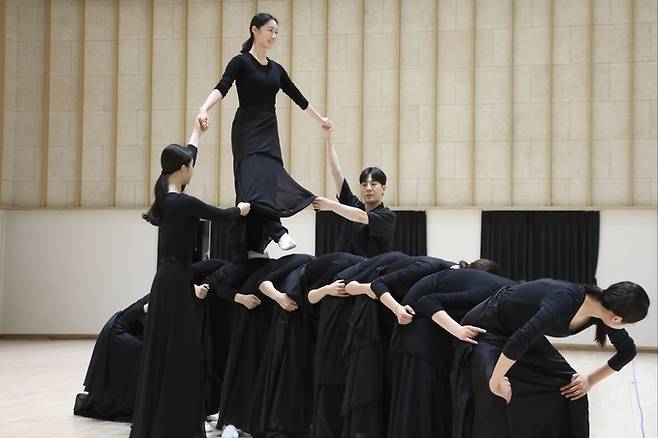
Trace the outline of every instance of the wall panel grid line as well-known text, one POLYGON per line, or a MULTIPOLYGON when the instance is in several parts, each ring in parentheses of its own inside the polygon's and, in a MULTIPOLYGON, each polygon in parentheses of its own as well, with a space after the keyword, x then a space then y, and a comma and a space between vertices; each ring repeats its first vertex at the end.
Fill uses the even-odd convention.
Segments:
POLYGON ((146 178, 144 198, 144 205, 149 205, 152 191, 151 187, 153 176, 152 166, 153 158, 153 128, 152 119, 153 97, 153 68, 154 58, 153 54, 154 40, 154 0, 148 0, 148 7, 147 19, 148 23, 147 36, 147 60, 146 67, 147 71, 146 104, 146 145, 147 149, 146 160, 146 178))
POLYGON ((548 50, 549 58, 548 66, 549 70, 548 79, 548 97, 549 101, 547 115, 548 113, 548 121, 547 125, 548 131, 548 146, 549 150, 547 155, 548 193, 548 205, 552 206, 554 202, 553 197, 554 155, 554 102, 554 80, 555 76, 554 69, 555 32, 554 25, 555 9, 554 0, 549 0, 549 46, 548 50))
POLYGON ((361 56, 360 75, 360 113, 359 136, 359 147, 360 155, 359 170, 364 168, 365 164, 365 147, 364 145, 365 129, 364 121, 365 117, 365 69, 366 65, 365 60, 365 14, 366 0, 361 0, 360 5, 360 52, 361 56))
POLYGON ((635 93, 635 84, 636 80, 635 73, 636 56, 635 52, 636 48, 636 15, 635 0, 629 1, 630 33, 630 46, 629 51, 630 59, 628 65, 629 72, 628 91, 629 114, 628 129, 629 141, 627 158, 628 164, 628 184, 627 205, 632 207, 635 203, 635 185, 634 181, 635 169, 635 93))
MULTIPOLYGON (((222 104, 220 101, 217 107, 217 136, 216 140, 217 144, 217 148, 216 152, 217 156, 216 166, 217 184, 217 190, 216 201, 217 205, 221 205, 221 170, 222 160, 221 156, 222 146, 222 104)), ((223 21, 224 5, 224 0, 218 0, 217 8, 218 12, 217 17, 218 21, 217 32, 217 63, 219 67, 218 72, 218 78, 220 78, 223 73, 223 33, 224 25, 223 21)))
POLYGON ((113 69, 114 67, 113 77, 114 81, 112 93, 112 137, 111 141, 112 157, 112 175, 111 186, 112 206, 116 208, 117 202, 117 185, 118 163, 117 157, 118 153, 118 121, 119 101, 118 97, 119 83, 119 58, 120 14, 121 0, 116 0, 114 4, 114 35, 113 58, 113 69))
MULTIPOLYGON (((326 117, 328 114, 329 68, 329 24, 330 0, 325 0, 324 5, 324 24, 325 28, 324 41, 324 50, 323 65, 324 69, 323 104, 323 113, 326 117)), ((328 164, 327 161, 328 152, 327 141, 324 139, 322 149, 323 164, 322 167, 323 190, 322 192, 324 196, 328 196, 327 183, 327 168, 328 164)))
POLYGON ((400 165, 401 118, 401 64, 401 57, 402 17, 402 0, 398 0, 397 3, 396 26, 397 24, 396 33, 396 46, 397 68, 396 106, 396 140, 395 144, 396 168, 396 205, 400 205, 400 180, 402 175, 400 165))
POLYGON ((183 81, 182 88, 183 92, 181 97, 182 119, 181 127, 182 131, 182 135, 181 144, 187 144, 186 138, 187 134, 188 118, 188 107, 187 100, 188 90, 189 56, 189 0, 185 0, 183 10, 183 73, 182 77, 183 81))
POLYGON ((82 204, 82 185, 84 165, 84 133, 85 107, 84 103, 85 99, 85 72, 86 28, 86 0, 81 0, 80 15, 80 26, 79 30, 80 34, 79 49, 79 59, 78 70, 79 74, 78 93, 79 97, 78 108, 77 145, 77 164, 78 166, 76 178, 76 200, 75 205, 79 208, 82 204))
POLYGON ((3 180, 4 154, 4 147, 5 139, 4 135, 5 113, 6 104, 5 99, 5 37, 5 32, 6 10, 7 6, 4 1, 0 7, 0 69, 0 147, 0 200, 2 196, 3 180))
POLYGON ((510 46, 511 50, 510 55, 510 62, 509 101, 509 158, 509 164, 508 197, 510 205, 515 205, 514 194, 514 175, 515 171, 514 167, 515 145, 515 114, 514 110, 515 104, 515 52, 516 48, 515 41, 516 19, 516 0, 510 0, 510 46))
POLYGON ((48 168, 49 158, 50 136, 50 93, 51 71, 51 33, 52 11, 53 6, 51 0, 46 0, 45 5, 45 30, 44 53, 44 79, 43 102, 43 114, 42 118, 43 122, 42 129, 42 159, 41 206, 46 207, 48 204, 48 186, 49 172, 48 168))
POLYGON ((588 49, 588 70, 587 91, 589 107, 587 125, 587 145, 588 167, 587 205, 593 205, 593 119, 593 113, 594 109, 593 98, 594 66, 594 8, 593 0, 588 0, 588 36, 589 40, 588 49))
POLYGON ((477 40, 477 12, 478 0, 472 0, 471 5, 471 59, 470 74, 471 96, 471 130, 470 147, 471 157, 470 190, 470 205, 475 207, 476 157, 476 83, 475 85, 477 64, 476 60, 477 40))
POLYGON ((432 205, 438 205, 438 192, 437 188, 438 180, 438 163, 439 123, 438 119, 439 115, 438 109, 440 100, 439 89, 439 40, 440 36, 439 27, 439 22, 440 18, 439 13, 439 2, 435 0, 434 5, 434 78, 433 82, 434 86, 434 90, 433 120, 434 126, 432 142, 433 146, 432 153, 432 188, 432 205))

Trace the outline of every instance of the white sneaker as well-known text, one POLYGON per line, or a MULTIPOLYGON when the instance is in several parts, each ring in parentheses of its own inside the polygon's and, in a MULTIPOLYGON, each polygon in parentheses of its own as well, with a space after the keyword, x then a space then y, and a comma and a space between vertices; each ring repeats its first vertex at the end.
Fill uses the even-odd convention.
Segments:
POLYGON ((239 434, 235 426, 230 424, 225 426, 221 436, 221 438, 239 438, 239 434))
POLYGON ((247 253, 247 255, 248 259, 261 258, 269 258, 267 251, 265 251, 262 253, 250 250, 247 253))
POLYGON ((213 414, 206 417, 206 422, 217 422, 218 418, 219 418, 219 414, 217 413, 215 414, 213 414))
POLYGON ((284 233, 280 238, 277 243, 280 248, 285 251, 291 250, 297 246, 296 242, 292 239, 288 233, 284 233))
POLYGON ((210 422, 204 422, 205 428, 205 432, 207 433, 211 433, 217 430, 215 428, 210 422))

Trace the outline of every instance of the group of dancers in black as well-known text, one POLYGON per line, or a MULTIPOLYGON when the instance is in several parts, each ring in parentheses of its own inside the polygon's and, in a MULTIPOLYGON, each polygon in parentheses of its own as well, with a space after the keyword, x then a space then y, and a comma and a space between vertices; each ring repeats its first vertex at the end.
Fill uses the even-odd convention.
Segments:
POLYGON ((381 202, 386 189, 386 174, 377 167, 365 168, 359 177, 361 200, 350 189, 331 141, 332 122, 313 109, 282 67, 264 54, 277 41, 278 21, 268 13, 258 13, 250 24, 250 36, 200 109, 188 146, 169 144, 161 154, 162 172, 155 185, 155 201, 143 218, 159 228, 159 266, 149 294, 115 315, 105 324, 97 340, 85 381, 85 392, 77 395, 74 413, 102 419, 132 421, 131 438, 193 438, 205 436, 205 418, 215 413, 223 437, 238 437, 241 429, 257 437, 371 438, 588 437, 587 393, 593 385, 626 365, 636 354, 635 344, 623 327, 646 317, 650 299, 640 286, 631 282, 615 283, 606 289, 550 279, 518 283, 501 276, 495 261, 453 262, 429 256, 414 257, 391 250, 396 215, 381 202), (329 144, 329 159, 338 201, 316 196, 294 181, 283 167, 274 104, 279 88, 322 126, 329 144), (221 210, 183 192, 192 177, 201 134, 209 128, 208 110, 226 95, 235 81, 240 103, 232 127, 236 207, 221 210), (332 211, 346 219, 334 252, 318 257, 295 253, 271 260, 264 249, 273 240, 286 251, 296 244, 279 220, 312 205, 315 209, 332 211), (618 351, 608 362, 589 374, 577 373, 544 336, 566 337, 595 325, 597 343, 604 345, 607 337, 618 351), (231 221, 231 261, 213 260, 191 263, 199 219, 231 221))

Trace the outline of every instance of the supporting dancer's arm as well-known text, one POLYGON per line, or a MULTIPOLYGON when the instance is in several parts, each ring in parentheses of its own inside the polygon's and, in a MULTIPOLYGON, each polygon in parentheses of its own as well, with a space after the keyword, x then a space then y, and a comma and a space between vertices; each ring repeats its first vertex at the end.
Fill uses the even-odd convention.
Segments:
POLYGON ((345 179, 344 175, 340 166, 338 155, 331 139, 331 131, 327 130, 325 133, 325 140, 327 144, 330 166, 331 170, 332 178, 334 182, 336 190, 336 196, 339 196, 345 179))
POLYGON ((368 214, 366 211, 353 207, 348 206, 335 201, 333 201, 323 197, 316 197, 312 204, 314 208, 321 211, 331 211, 353 222, 365 224, 369 224, 369 219, 368 214))
POLYGON ((345 291, 345 285, 343 279, 338 279, 332 283, 310 291, 308 294, 308 300, 311 304, 315 304, 322 300, 325 296, 334 296, 342 298, 351 296, 345 291))

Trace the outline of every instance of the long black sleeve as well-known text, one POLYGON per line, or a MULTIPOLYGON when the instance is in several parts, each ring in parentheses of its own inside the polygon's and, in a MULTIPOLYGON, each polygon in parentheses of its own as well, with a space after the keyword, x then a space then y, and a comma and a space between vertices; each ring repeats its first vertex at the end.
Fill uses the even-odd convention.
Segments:
POLYGON ((417 302, 416 309, 430 318, 437 312, 444 310, 450 309, 454 310, 469 309, 477 305, 491 296, 496 290, 484 288, 472 290, 456 292, 436 293, 423 297, 417 302))
MULTIPOLYGON (((574 308, 579 306, 567 290, 563 291, 555 291, 543 300, 539 309, 523 326, 518 329, 510 336, 503 349, 503 353, 509 358, 513 360, 518 360, 529 347, 539 338, 545 335, 555 326, 562 322, 566 316, 572 314, 574 308)), ((526 303, 518 302, 511 304, 521 307, 526 303)))
POLYGON ((280 79, 281 89, 285 93, 303 110, 306 110, 309 105, 308 101, 301 92, 295 85, 290 78, 288 74, 284 68, 280 66, 281 75, 280 79))
POLYGON ((181 199, 182 206, 187 216, 210 220, 229 220, 238 219, 240 215, 240 209, 237 207, 233 207, 225 209, 219 208, 205 203, 197 198, 185 194, 181 199))
POLYGON ((613 357, 609 359, 608 364, 613 370, 618 371, 633 360, 637 353, 635 343, 626 330, 622 329, 616 330, 608 327, 607 333, 608 337, 615 348, 617 352, 613 357))
MULTIPOLYGON (((408 284, 412 285, 424 277, 431 274, 435 273, 439 268, 436 263, 431 263, 425 260, 419 260, 405 267, 386 274, 374 280, 371 284, 372 291, 379 297, 386 292, 391 292, 395 285, 400 284, 408 284)), ((445 262, 445 269, 453 264, 449 262, 445 262)))
POLYGON ((242 73, 244 60, 242 56, 237 56, 232 58, 226 67, 225 71, 222 77, 215 87, 221 94, 222 98, 226 96, 233 83, 240 75, 242 73))

